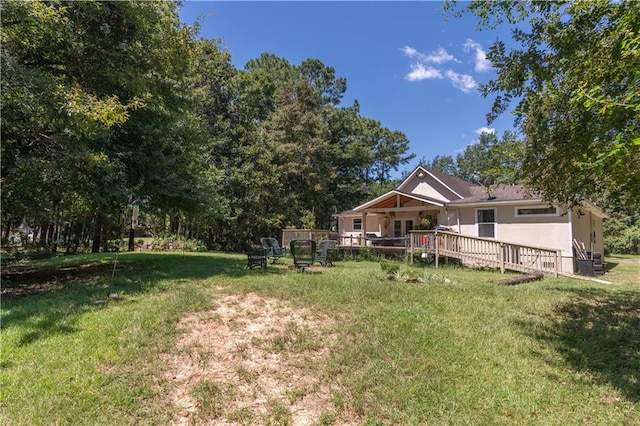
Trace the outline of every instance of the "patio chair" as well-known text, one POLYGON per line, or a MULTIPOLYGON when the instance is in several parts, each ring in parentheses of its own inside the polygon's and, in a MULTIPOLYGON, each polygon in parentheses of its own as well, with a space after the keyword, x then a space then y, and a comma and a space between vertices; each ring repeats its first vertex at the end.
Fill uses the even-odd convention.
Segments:
POLYGON ((244 251, 247 256, 247 268, 252 269, 256 267, 259 267, 263 269, 267 269, 267 250, 263 248, 256 248, 251 245, 245 241, 242 245, 244 251))
POLYGON ((290 248, 291 254, 293 258, 293 262, 295 266, 301 269, 301 272, 305 272, 306 268, 313 265, 315 259, 316 249, 316 245, 315 241, 311 240, 292 240, 290 243, 290 248))
POLYGON ((267 251, 267 258, 271 258, 273 264, 281 257, 286 256, 286 248, 281 248, 278 243, 277 239, 270 237, 262 237, 261 240, 262 247, 267 251))
POLYGON ((314 262, 319 262, 323 266, 329 265, 333 266, 332 259, 333 252, 335 251, 337 245, 337 241, 333 240, 324 240, 319 243, 318 248, 316 252, 314 262))

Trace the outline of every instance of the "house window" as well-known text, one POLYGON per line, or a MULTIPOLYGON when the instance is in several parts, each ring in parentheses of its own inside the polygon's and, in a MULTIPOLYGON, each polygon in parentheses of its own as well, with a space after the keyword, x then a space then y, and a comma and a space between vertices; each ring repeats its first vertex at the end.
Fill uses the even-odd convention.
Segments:
POLYGON ((354 217, 353 222, 353 230, 362 230, 362 220, 361 218, 355 219, 354 217))
POLYGON ((524 207, 516 207, 515 212, 515 217, 530 216, 547 217, 554 216, 558 216, 559 212, 558 208, 553 206, 549 207, 532 207, 526 206, 524 207))
POLYGON ((496 209, 478 209, 476 212, 477 217, 476 221, 477 225, 477 233, 479 237, 490 238, 496 238, 496 209))
POLYGON ((401 237, 402 235, 402 221, 400 220, 395 220, 394 223, 394 237, 401 237))

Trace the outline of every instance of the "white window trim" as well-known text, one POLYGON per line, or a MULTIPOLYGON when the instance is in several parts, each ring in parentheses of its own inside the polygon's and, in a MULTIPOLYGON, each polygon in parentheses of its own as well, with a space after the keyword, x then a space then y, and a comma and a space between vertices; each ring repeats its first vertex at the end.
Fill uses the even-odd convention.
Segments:
POLYGON ((353 218, 352 221, 352 227, 353 231, 361 231, 363 227, 363 222, 361 218, 353 218), (356 226, 356 222, 359 222, 359 226, 357 229, 356 226))
POLYGON ((556 217, 560 216, 560 209, 556 206, 542 206, 539 205, 535 206, 521 206, 515 207, 514 212, 515 217, 556 217), (519 211, 521 209, 536 209, 547 208, 551 207, 555 208, 555 213, 528 214, 520 214, 519 211))
POLYGON ((497 208, 475 208, 475 213, 474 221, 475 219, 476 236, 480 238, 484 238, 497 239, 498 237, 498 221, 497 223, 498 215, 497 208), (480 237, 479 228, 479 224, 494 224, 494 237, 480 237), (478 211, 483 210, 494 210, 494 222, 478 222, 478 211))

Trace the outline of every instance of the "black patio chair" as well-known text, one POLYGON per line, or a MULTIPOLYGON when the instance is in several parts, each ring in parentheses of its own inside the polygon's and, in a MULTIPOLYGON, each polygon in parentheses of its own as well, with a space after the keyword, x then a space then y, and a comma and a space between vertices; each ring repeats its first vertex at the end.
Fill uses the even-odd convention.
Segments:
POLYGON ((290 243, 290 248, 291 254, 293 258, 293 262, 295 266, 301 269, 301 272, 305 272, 306 268, 313 265, 315 259, 316 249, 316 244, 314 240, 292 240, 290 243))
POLYGON ((267 269, 267 250, 263 248, 257 248, 246 242, 243 242, 242 245, 244 251, 247 256, 247 268, 252 269, 256 267, 259 267, 263 269, 267 269))
POLYGON ((277 239, 270 237, 262 237, 261 240, 262 247, 267 251, 267 258, 271 258, 273 264, 281 257, 286 256, 286 248, 281 248, 278 243, 277 239))
POLYGON ((332 256, 337 246, 337 241, 333 240, 323 240, 318 244, 318 248, 315 255, 314 263, 319 262, 323 266, 329 265, 333 266, 332 260, 332 256))

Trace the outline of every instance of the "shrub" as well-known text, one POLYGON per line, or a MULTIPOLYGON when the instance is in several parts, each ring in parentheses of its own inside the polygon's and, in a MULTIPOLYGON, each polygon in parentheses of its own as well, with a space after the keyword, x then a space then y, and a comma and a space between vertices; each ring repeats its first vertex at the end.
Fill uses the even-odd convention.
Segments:
POLYGON ((413 261, 414 265, 419 266, 427 266, 431 265, 435 263, 435 257, 434 253, 415 253, 413 256, 413 261))
POLYGON ((178 250, 190 252, 195 252, 206 251, 206 246, 204 242, 196 239, 189 239, 173 234, 165 234, 159 236, 153 240, 151 247, 153 251, 165 251, 178 250))
POLYGON ((620 254, 640 254, 640 225, 635 225, 635 226, 627 228, 616 234, 606 236, 604 239, 605 254, 613 253, 620 254))
POLYGON ((382 257, 380 253, 367 246, 361 246, 359 249, 359 259, 365 261, 375 261, 380 260, 381 256, 382 257))

